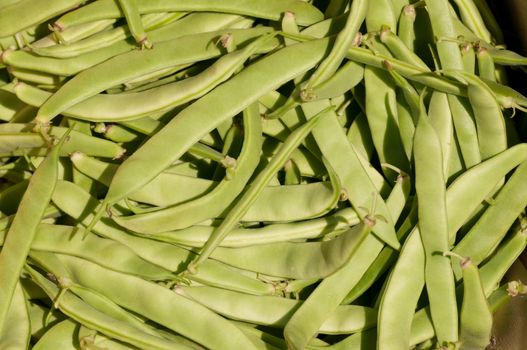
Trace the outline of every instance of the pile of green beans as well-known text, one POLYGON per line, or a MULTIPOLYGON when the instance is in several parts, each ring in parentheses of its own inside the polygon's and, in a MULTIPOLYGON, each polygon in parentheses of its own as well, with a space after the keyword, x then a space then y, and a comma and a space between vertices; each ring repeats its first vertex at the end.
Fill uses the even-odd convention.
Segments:
POLYGON ((493 329, 493 313, 512 298, 527 294, 525 284, 503 278, 527 245, 527 142, 527 137, 512 120, 525 117, 527 98, 508 86, 506 68, 525 69, 527 58, 505 48, 503 35, 486 1, 475 0, 0 0, 0 349, 161 349, 328 350, 493 349, 500 345, 493 329))

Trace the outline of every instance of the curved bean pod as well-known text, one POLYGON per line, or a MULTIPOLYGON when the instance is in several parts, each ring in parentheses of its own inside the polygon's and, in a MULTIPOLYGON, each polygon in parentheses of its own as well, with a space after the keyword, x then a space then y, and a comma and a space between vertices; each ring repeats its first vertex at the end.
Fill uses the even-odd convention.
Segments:
POLYGON ((389 27, 383 27, 380 33, 380 39, 388 48, 393 55, 397 58, 413 65, 423 70, 430 71, 429 67, 422 61, 420 57, 416 54, 397 36, 391 31, 389 27))
POLYGON ((492 314, 481 283, 479 271, 475 264, 468 258, 461 260, 461 268, 463 272, 463 300, 460 313, 460 339, 461 345, 460 349, 475 350, 485 348, 490 342, 492 326, 492 314))
POLYGON ((303 89, 308 91, 331 77, 337 70, 345 56, 347 50, 352 44, 359 29, 366 17, 366 14, 368 10, 368 1, 362 0, 357 0, 352 3, 347 15, 346 23, 335 39, 335 41, 330 53, 320 64, 310 77, 303 89))
MULTIPOLYGON (((66 45, 54 45, 46 47, 32 47, 32 51, 41 56, 60 58, 65 58, 78 56, 99 48, 113 44, 128 37, 129 33, 126 26, 120 26, 115 28, 97 33, 86 38, 66 45)), ((176 21, 186 13, 162 13, 158 14, 145 15, 142 19, 144 25, 147 30, 152 30, 161 24, 164 24, 167 20, 172 21, 176 21)), ((65 32, 60 32, 63 37, 65 32)), ((220 20, 220 14, 217 19, 220 20)))
POLYGON ((502 280, 505 274, 513 264, 519 257, 527 245, 527 232, 524 226, 520 225, 512 232, 512 237, 505 242, 501 244, 491 258, 479 269, 484 291, 487 296, 497 287, 498 281, 502 280))
POLYGON ((433 33, 436 38, 436 45, 442 68, 452 70, 463 70, 463 63, 458 45, 454 42, 447 39, 456 38, 458 34, 457 34, 452 14, 451 14, 448 1, 442 0, 425 0, 426 6, 431 23, 433 33))
POLYGON ((467 99, 458 96, 448 95, 449 106, 452 113, 452 118, 456 135, 460 146, 460 149, 465 167, 469 168, 481 162, 481 154, 479 149, 477 132, 472 109, 467 100, 467 99))
POLYGON ((316 86, 309 92, 317 99, 326 99, 339 96, 350 90, 362 81, 364 74, 364 68, 362 65, 352 61, 348 61, 329 78, 316 86))
POLYGON ((149 213, 136 215, 132 217, 115 217, 114 221, 124 227, 129 227, 135 231, 148 234, 184 228, 210 218, 216 217, 227 209, 226 205, 242 191, 257 166, 259 159, 255 155, 259 153, 262 144, 260 117, 255 103, 244 111, 244 127, 245 141, 237 161, 237 165, 231 179, 224 178, 211 192, 195 200, 174 207, 170 207, 149 213))
POLYGON ((455 297, 455 282, 449 259, 439 254, 449 250, 445 183, 441 147, 437 134, 430 122, 422 105, 415 133, 414 140, 415 184, 418 201, 419 229, 425 253, 425 277, 427 293, 430 301, 432 317, 438 340, 441 344, 445 342, 456 342, 458 338, 458 315, 455 297))
POLYGON ((182 343, 186 345, 190 345, 193 348, 202 348, 198 345, 183 337, 167 332, 160 331, 160 330, 145 323, 144 319, 138 317, 125 310, 103 295, 92 290, 75 284, 73 284, 67 288, 70 291, 80 298, 85 302, 96 309, 111 317, 135 327, 145 333, 155 337, 164 338, 175 343, 182 343))
POLYGON ((431 97, 428 110, 428 115, 432 126, 436 131, 440 145, 443 162, 442 164, 445 178, 447 178, 450 173, 449 164, 452 152, 455 152, 454 145, 452 145, 453 131, 453 125, 451 113, 449 106, 448 95, 443 93, 434 91, 431 97))
POLYGON ((58 257, 71 272, 71 280, 92 289, 104 295, 116 303, 134 312, 140 313, 146 317, 210 349, 228 349, 240 347, 244 349, 254 349, 254 346, 239 329, 218 315, 206 308, 161 286, 138 278, 104 269, 93 263, 85 262, 77 258, 66 256, 58 257), (152 303, 149 298, 143 296, 155 296, 164 302, 162 303, 152 303), (185 315, 185 323, 173 318, 173 314, 185 315), (211 324, 215 330, 211 332, 211 324), (116 283, 120 288, 115 288, 116 283))
MULTIPOLYGON (((372 232, 395 249, 399 249, 400 245, 396 237, 391 216, 384 202, 365 167, 370 165, 363 165, 357 152, 348 141, 339 123, 334 115, 323 118, 313 130, 313 135, 320 150, 330 165, 334 169, 351 204, 362 220, 368 215, 372 218, 379 214, 384 219, 376 220, 372 232), (375 211, 369 214, 368 210, 375 211)), ((325 108, 330 103, 326 100, 302 104, 302 108, 307 118, 311 118, 325 108)), ((328 114, 333 114, 331 110, 328 114)))
POLYGON ((248 270, 273 276, 295 279, 302 279, 323 278, 328 276, 344 265, 363 238, 361 234, 362 225, 357 225, 343 233, 336 238, 327 241, 298 243, 288 242, 283 242, 251 246, 239 248, 227 248, 217 247, 211 255, 212 258, 241 269, 248 270))
POLYGON ((379 308, 377 334, 377 349, 408 349, 409 343, 412 320, 414 316, 415 309, 425 283, 425 254, 418 229, 414 229, 407 239, 401 250, 399 257, 386 282, 383 290, 379 308))
MULTIPOLYGON (((106 267, 121 272, 136 275, 149 280, 169 280, 177 277, 172 272, 149 263, 140 258, 130 249, 110 239, 104 239, 93 235, 83 238, 78 228, 67 226, 44 224, 40 224, 31 246, 31 250, 52 252, 76 256, 87 260, 101 264, 106 267)), ((5 232, 0 232, 0 244, 3 245, 5 237, 5 232)))
MULTIPOLYGON (((187 12, 201 11, 230 13, 279 21, 283 13, 289 11, 295 13, 297 19, 297 23, 304 26, 318 22, 323 19, 323 15, 317 8, 310 4, 296 0, 270 0, 263 2, 251 0, 238 0, 234 2, 227 2, 215 0, 201 0, 181 1, 175 2, 168 0, 137 0, 138 9, 141 14, 156 12, 189 11, 187 12)), ((88 5, 64 15, 55 22, 55 25, 60 27, 65 28, 73 24, 83 23, 100 19, 113 18, 120 18, 122 14, 118 6, 114 1, 108 0, 103 0, 88 5)))
MULTIPOLYGON (((272 224, 259 228, 234 228, 219 246, 224 247, 229 247, 233 248, 254 245, 305 239, 321 238, 326 234, 336 231, 341 231, 359 223, 360 221, 355 212, 350 208, 345 208, 332 215, 320 218, 302 221, 294 223, 276 224, 272 224)), ((170 232, 149 235, 154 239, 194 247, 202 247, 214 230, 214 227, 194 225, 186 229, 170 232)))
POLYGON ((527 159, 527 144, 519 144, 508 149, 471 168, 455 180, 449 187, 447 191, 447 208, 449 241, 452 245, 456 239, 456 233, 478 207, 481 202, 485 200, 503 178, 509 172, 527 159))
MULTIPOLYGON (((132 50, 137 46, 125 40, 113 44, 84 54, 77 57, 65 58, 60 58, 42 57, 22 50, 14 51, 3 51, 2 56, 3 62, 11 66, 45 72, 62 76, 71 76, 111 58, 132 50)), ((162 41, 179 39, 186 36, 201 35, 209 38, 207 42, 226 32, 202 34, 205 32, 212 32, 217 31, 229 24, 222 21, 216 23, 212 23, 208 20, 203 23, 199 22, 195 24, 189 19, 185 21, 183 19, 163 27, 153 30, 148 33, 152 42, 156 44, 162 41)), ((184 39, 179 43, 183 47, 189 46, 196 37, 192 39, 184 39)), ((262 28, 256 29, 257 34, 248 38, 254 38, 262 33, 262 28)), ((221 54, 221 50, 217 49, 216 55, 221 54)), ((213 44, 207 49, 214 50, 213 44)), ((248 32, 254 32, 252 29, 248 32)))
POLYGON ((455 72, 454 76, 467 81, 468 85, 468 97, 474 111, 478 137, 480 153, 483 160, 500 152, 507 148, 507 137, 503 115, 500 107, 489 87, 485 83, 475 76, 464 72, 455 72))
MULTIPOLYGON (((496 247, 516 219, 527 205, 527 188, 525 178, 527 171, 527 162, 524 161, 516 170, 497 195, 492 205, 488 207, 478 221, 456 246, 452 251, 462 256, 470 256, 476 265, 483 261, 496 247)), ((455 269, 456 276, 459 277, 459 269, 455 269)))
MULTIPOLYGON (((78 322, 88 327, 99 331, 113 338, 142 347, 146 347, 151 349, 168 350, 174 349, 191 350, 192 348, 181 344, 177 344, 160 337, 156 337, 150 334, 147 334, 125 322, 114 319, 90 306, 72 293, 71 291, 66 290, 62 295, 58 304, 58 308, 66 315, 78 322)), ((42 288, 51 299, 55 300, 57 296, 61 291, 58 287, 31 267, 27 266, 24 268, 30 275, 33 281, 42 288)))
MULTIPOLYGON (((217 186, 217 183, 209 180, 164 172, 163 172, 142 188, 132 194, 127 198, 140 202, 162 207, 174 205, 194 199, 207 193, 217 186), (167 191, 168 187, 172 190, 167 191)), ((70 158, 75 168, 91 178, 98 181, 107 186, 109 185, 113 176, 117 170, 118 166, 117 164, 103 162, 85 155, 79 152, 74 152, 70 158)))
MULTIPOLYGON (((0 127, 0 137, 3 141, 0 149, 0 153, 8 155, 23 155, 25 154, 39 156, 43 156, 47 153, 46 146, 46 142, 40 134, 26 131, 31 131, 34 127, 30 124, 21 124, 9 123, 9 131, 4 127, 0 127), (4 130, 8 133, 3 133, 4 130)), ((125 149, 113 142, 86 135, 77 131, 72 130, 59 153, 60 157, 66 156, 75 151, 79 151, 94 156, 109 158, 121 158, 125 152, 125 149)), ((50 134, 54 137, 62 137, 68 130, 63 127, 50 127, 50 134)))
MULTIPOLYGON (((282 327, 286 324, 288 319, 302 303, 302 301, 273 296, 253 296, 241 293, 233 292, 217 288, 202 286, 194 287, 178 286, 173 289, 178 293, 207 307, 229 318, 261 325, 276 327, 282 327)), ((375 325, 376 315, 373 309, 366 307, 354 305, 344 305, 338 307, 320 328, 319 332, 325 334, 344 334, 358 332, 370 328, 375 325)))
POLYGON ((59 152, 66 140, 71 129, 69 129, 62 137, 59 143, 52 149, 44 160, 38 167, 32 177, 9 229, 0 256, 0 279, 2 283, 0 287, 0 329, 3 329, 17 283, 39 223, 49 203, 57 181, 58 175, 58 168, 59 152))
MULTIPOLYGON (((35 121, 44 123, 76 104, 106 89, 147 73, 169 67, 194 62, 211 58, 221 54, 221 49, 210 42, 223 34, 210 32, 209 33, 197 34, 159 43, 149 51, 133 51, 110 59, 80 73, 66 83, 61 88, 41 105, 35 121), (96 78, 101 76, 105 76, 104 80, 96 78)), ((260 43, 265 43, 269 37, 265 37, 248 47, 247 51, 241 51, 234 60, 236 68, 246 59, 246 55, 251 54, 258 48, 260 43)), ((224 32, 232 35, 242 42, 244 34, 255 33, 254 29, 247 30, 237 30, 245 33, 238 38, 236 31, 224 32)), ((223 79, 217 76, 219 72, 214 72, 212 81, 223 79)), ((266 28, 257 28, 255 32, 266 33, 266 28)), ((274 47, 274 43, 267 42, 270 47, 274 47)), ((141 112, 137 114, 131 116, 141 116, 141 112)), ((168 95, 173 94, 173 90, 168 95)))

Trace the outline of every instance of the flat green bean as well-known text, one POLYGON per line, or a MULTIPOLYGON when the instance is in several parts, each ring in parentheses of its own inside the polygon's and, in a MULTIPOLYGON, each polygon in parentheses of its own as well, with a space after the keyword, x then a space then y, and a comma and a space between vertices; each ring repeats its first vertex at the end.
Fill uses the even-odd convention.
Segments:
MULTIPOLYGON (((174 286, 175 292, 204 305, 229 318, 255 324, 277 327, 283 327, 292 313, 302 304, 302 300, 295 300, 272 296, 258 297, 211 287, 201 286, 196 287, 174 286)), ((376 321, 375 311, 371 308, 354 305, 345 305, 337 308, 321 327, 319 331, 324 334, 342 334, 358 332, 372 327, 376 321)))
MULTIPOLYGON (((0 137, 3 141, 0 147, 0 154, 7 155, 23 155, 42 156, 46 155, 46 142, 40 134, 33 132, 29 132, 34 128, 34 124, 11 123, 0 125, 0 137)), ((93 156, 118 159, 124 155, 125 149, 113 142, 90 136, 74 130, 72 130, 59 153, 59 157, 69 156, 70 153, 77 151, 93 156)), ((68 130, 63 127, 50 127, 49 131, 51 136, 59 138, 63 136, 68 130)))
MULTIPOLYGON (((220 247, 242 247, 246 246, 279 242, 320 238, 335 231, 341 231, 346 229, 359 223, 360 221, 355 212, 350 208, 346 208, 338 211, 334 214, 320 218, 301 221, 293 223, 273 223, 260 228, 237 228, 233 229, 220 245, 220 247)), ((185 229, 175 231, 149 235, 154 239, 192 247, 201 247, 208 239, 215 228, 210 226, 195 225, 185 229)))
MULTIPOLYGON (((395 249, 400 247, 393 225, 391 216, 383 200, 371 179, 370 175, 363 165, 357 152, 348 141, 340 125, 334 116, 334 111, 329 111, 330 116, 322 119, 314 129, 313 134, 316 142, 322 153, 336 173, 341 183, 343 190, 347 193, 349 201, 362 220, 366 218, 376 221, 372 232, 395 249), (382 216, 381 220, 376 220, 376 214, 382 216)), ((302 107, 304 112, 309 119, 328 106, 328 100, 315 101, 317 102, 304 103, 302 107)))
MULTIPOLYGON (((58 308, 65 314, 74 320, 86 326, 99 331, 113 338, 122 340, 126 342, 153 349, 182 349, 189 350, 193 348, 180 344, 176 344, 163 338, 146 334, 137 328, 126 323, 115 319, 97 310, 81 300, 70 291, 66 290, 62 295, 58 304, 58 308)), ((58 287, 31 267, 26 266, 25 269, 36 283, 54 300, 61 291, 58 287)))
POLYGON ((425 254, 418 229, 414 229, 407 239, 403 246, 399 257, 387 280, 383 290, 379 308, 377 339, 377 347, 379 350, 384 349, 408 349, 411 329, 411 325, 415 309, 425 283, 425 254))
POLYGON ((430 301, 432 317, 438 340, 441 344, 445 342, 456 342, 458 338, 458 318, 457 305, 455 299, 455 282, 449 259, 439 254, 449 249, 448 240, 448 229, 446 199, 446 187, 445 183, 441 147, 437 134, 422 106, 415 132, 414 140, 415 184, 418 202, 419 229, 425 253, 425 278, 427 294, 430 301))
MULTIPOLYGON (((130 249, 112 240, 101 238, 95 235, 91 235, 83 239, 78 228, 67 226, 44 224, 40 224, 31 246, 31 250, 52 252, 77 256, 95 262, 100 263, 106 267, 112 269, 125 273, 136 275, 149 280, 167 280, 174 279, 176 276, 169 271, 158 266, 149 263, 140 258, 130 249)), ((5 232, 0 232, 0 242, 2 246, 5 238, 5 232)))
MULTIPOLYGON (((123 83, 132 78, 154 71, 168 67, 194 62, 211 58, 221 54, 221 48, 210 44, 213 40, 227 33, 237 37, 236 32, 212 32, 192 35, 173 40, 156 43, 156 47, 146 51, 133 51, 110 59, 78 74, 66 83, 61 88, 42 104, 36 118, 38 122, 47 122, 70 107, 110 87, 123 83), (102 80, 97 78, 102 76, 106 78, 102 80)), ((252 54, 257 47, 260 42, 248 48, 248 52, 241 52, 242 58, 247 58, 246 54, 252 54)), ((266 33, 266 28, 258 28, 261 34, 266 33)), ((245 30, 245 34, 250 32, 254 33, 253 29, 245 30)), ((235 59, 237 68, 241 64, 235 59)), ((217 76, 219 72, 215 72, 214 76, 221 81, 217 76)), ((88 106, 86 110, 90 111, 92 108, 88 106)), ((141 112, 139 115, 133 114, 131 116, 141 116, 141 112)), ((244 34, 240 34, 242 41, 244 34)), ((272 48, 274 44, 268 42, 272 48)))
MULTIPOLYGON (((524 179, 527 168, 527 163, 524 161, 515 171, 514 173, 498 193, 492 204, 485 211, 474 226, 470 230, 456 246, 452 251, 462 256, 470 256, 476 265, 482 262, 496 247, 516 219, 527 205, 525 192, 526 188, 524 179)), ((459 278, 459 269, 455 269, 456 275, 459 278)))
POLYGON ((212 258, 241 269, 253 271, 273 276, 297 279, 325 278, 344 265, 363 238, 361 234, 362 225, 356 225, 333 239, 319 242, 307 242, 303 243, 283 242, 236 248, 227 248, 217 247, 211 255, 212 258))
POLYGON ((71 272, 71 280, 92 289, 104 295, 118 304, 134 312, 140 313, 146 317, 210 349, 221 349, 241 347, 245 349, 254 349, 254 346, 239 329, 215 313, 195 302, 189 300, 161 286, 138 278, 104 269, 93 263, 84 262, 79 259, 67 256, 60 256, 59 258, 71 272), (150 296, 162 299, 163 303, 152 303, 149 297, 144 296, 150 296), (185 323, 173 317, 174 314, 185 315, 185 323), (213 325, 214 332, 211 332, 210 325, 213 325))
POLYGON ((70 128, 62 137, 59 143, 53 147, 45 159, 36 170, 31 179, 13 220, 9 228, 0 256, 0 279, 3 281, 0 287, 0 329, 6 326, 6 320, 20 274, 27 256, 33 239, 36 233, 37 227, 49 203, 54 190, 58 175, 58 164, 59 152, 68 136, 70 128))
POLYGON ((463 300, 460 313, 460 339, 461 344, 460 349, 473 350, 485 348, 490 343, 490 339, 492 327, 492 314, 481 283, 479 271, 475 264, 473 264, 470 258, 466 258, 461 261, 461 268, 463 272, 463 300))
MULTIPOLYGON (((287 11, 293 12, 297 17, 297 22, 301 25, 309 25, 317 22, 323 20, 323 15, 317 8, 310 4, 302 1, 294 0, 269 0, 263 3, 249 0, 238 0, 235 2, 227 2, 214 0, 184 1, 175 2, 164 0, 149 1, 137 0, 138 10, 140 14, 156 12, 189 11, 207 11, 237 14, 279 21, 283 13, 287 11)), ((88 5, 64 15, 55 22, 55 25, 60 27, 65 28, 73 24, 77 24, 107 18, 118 18, 122 16, 119 6, 113 1, 103 0, 88 5)))

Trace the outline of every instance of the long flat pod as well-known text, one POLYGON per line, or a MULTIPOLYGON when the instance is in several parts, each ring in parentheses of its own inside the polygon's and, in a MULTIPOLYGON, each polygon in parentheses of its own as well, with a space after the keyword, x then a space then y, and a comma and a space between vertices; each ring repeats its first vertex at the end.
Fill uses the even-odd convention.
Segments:
POLYGON ((415 166, 415 184, 418 201, 419 229, 425 252, 425 277, 427 293, 430 300, 432 317, 439 342, 456 342, 458 338, 458 316, 455 295, 455 286, 453 272, 448 257, 443 257, 441 253, 449 250, 447 214, 446 203, 446 188, 444 176, 441 147, 437 133, 429 121, 422 105, 415 133, 413 150, 415 166))
POLYGON ((291 154, 311 131, 320 119, 325 115, 322 111, 321 113, 310 120, 293 131, 277 152, 261 172, 258 173, 238 200, 236 201, 223 221, 213 233, 201 250, 197 259, 189 264, 188 271, 191 272, 200 264, 207 259, 219 244, 236 225, 261 193, 263 189, 270 181, 276 173, 285 163, 291 154))
MULTIPOLYGON (((121 340, 125 342, 150 349, 169 350, 177 349, 186 350, 193 349, 185 345, 172 342, 164 338, 153 336, 142 331, 126 322, 120 321, 101 312, 87 304, 71 292, 66 290, 62 295, 58 304, 60 311, 72 319, 88 327, 96 330, 113 338, 121 340)), ((32 280, 53 300, 59 295, 61 289, 38 272, 31 267, 26 266, 26 270, 30 275, 32 280)))
MULTIPOLYGON (((230 13, 279 21, 283 13, 288 11, 295 13, 297 23, 301 25, 310 25, 322 20, 324 16, 317 8, 312 5, 302 1, 294 0, 268 0, 264 1, 244 0, 229 1, 215 0, 187 0, 183 1, 161 0, 137 0, 138 10, 141 14, 157 12, 190 11, 189 12, 201 11, 230 13)), ((55 26, 65 28, 73 24, 77 24, 101 19, 122 17, 122 13, 117 3, 111 0, 102 0, 83 7, 77 10, 64 15, 55 22, 55 26)))
MULTIPOLYGON (((303 301, 274 296, 253 296, 245 294, 207 286, 178 286, 173 289, 178 293, 202 304, 229 318, 257 324, 275 327, 283 327, 289 318, 303 301)), ((376 311, 372 308, 355 305, 342 305, 337 308, 321 327, 320 332, 326 334, 344 334, 363 330, 374 326, 376 319, 376 311)))
MULTIPOLYGON (((32 251, 42 251, 53 252, 76 256, 101 264, 106 267, 121 272, 139 276, 145 279, 152 280, 168 280, 177 276, 172 272, 147 262, 139 257, 129 248, 111 239, 105 239, 93 234, 83 239, 81 230, 75 227, 69 226, 45 224, 40 224, 38 228, 31 247, 32 251)), ((4 242, 5 234, 0 231, 0 244, 4 242)))
POLYGON ((468 97, 474 111, 474 115, 477 129, 478 137, 479 149, 483 160, 488 158, 506 149, 507 147, 507 135, 505 127, 505 122, 499 104, 491 90, 482 80, 471 74, 460 72, 454 72, 454 76, 467 81, 468 85, 467 89, 468 97))
MULTIPOLYGON (((3 142, 0 143, 0 154, 7 156, 14 155, 26 155, 45 156, 47 151, 45 141, 40 134, 31 131, 35 125, 18 123, 5 123, 0 126, 0 138, 3 142)), ((66 156, 75 151, 85 152, 90 155, 107 158, 119 158, 125 153, 125 149, 113 142, 88 135, 72 130, 69 134, 67 139, 59 152, 60 157, 66 156)), ((50 127, 49 133, 54 137, 62 137, 68 130, 63 127, 50 127)))
MULTIPOLYGON (((260 228, 234 228, 219 246, 223 247, 240 247, 279 242, 318 238, 335 231, 341 231, 346 229, 359 223, 360 221, 355 212, 350 208, 344 208, 331 215, 327 215, 323 217, 291 223, 273 223, 260 228)), ((201 247, 206 242, 213 231, 215 227, 199 225, 195 225, 185 229, 181 230, 150 235, 154 239, 192 247, 201 247)))
POLYGON ((38 225, 43 216, 48 205, 55 187, 58 176, 58 167, 59 151, 66 140, 69 132, 66 132, 59 143, 53 148, 45 159, 38 167, 33 174, 9 229, 0 256, 0 279, 2 283, 0 286, 0 329, 3 328, 16 285, 23 267, 29 251, 31 243, 36 233, 38 225))
POLYGON ((480 277, 479 271, 475 264, 468 258, 461 260, 461 268, 463 272, 463 300, 460 313, 460 339, 461 345, 460 349, 465 350, 476 350, 484 348, 489 345, 490 341, 492 326, 492 313, 484 292, 480 277))
MULTIPOLYGON (((43 57, 24 50, 19 50, 15 51, 9 50, 3 52, 2 59, 6 65, 64 76, 72 76, 84 70, 116 56, 135 49, 135 44, 126 40, 122 40, 110 45, 94 50, 76 57, 64 58, 43 57)), ((175 40, 186 36, 190 36, 200 34, 212 36, 211 40, 225 32, 217 33, 214 36, 214 32, 226 27, 230 27, 230 22, 225 23, 225 21, 200 23, 199 21, 195 26, 190 20, 185 21, 186 17, 181 20, 160 28, 148 32, 150 40, 155 44, 168 40, 175 40), (204 32, 212 32, 207 34, 204 32)), ((196 38, 196 36, 191 39, 181 39, 191 41, 186 43, 184 41, 179 43, 183 47, 191 45, 196 38)), ((256 30, 260 35, 262 28, 249 29, 249 32, 256 30)), ((211 45, 209 49, 214 50, 215 46, 211 45)), ((219 49, 217 55, 221 53, 219 49)))
POLYGON ((71 273, 71 278, 74 282, 92 289, 104 295, 118 304, 149 319, 175 331, 211 349, 233 349, 237 348, 254 349, 254 346, 238 328, 215 313, 195 302, 191 301, 164 287, 138 278, 105 269, 97 265, 77 258, 66 256, 59 256, 60 260, 71 273), (182 321, 173 315, 184 315, 186 321, 182 321), (152 302, 152 297, 156 300, 161 302, 152 302), (115 288, 116 284, 120 287, 115 288))
POLYGON ((349 258, 363 238, 361 234, 361 225, 357 225, 331 240, 316 242, 304 242, 300 243, 284 242, 238 248, 218 248, 211 254, 212 258, 242 269, 258 272, 267 275, 297 279, 324 278, 339 269, 349 258))
MULTIPOLYGON (((527 204, 527 188, 525 179, 527 175, 527 162, 524 161, 515 171, 499 192, 494 200, 494 203, 488 207, 477 222, 456 246, 453 251, 462 256, 470 256, 475 265, 481 263, 496 247, 503 238, 516 219, 521 213, 527 204)), ((460 276, 459 269, 455 268, 456 276, 460 276)))
POLYGON ((414 229, 407 239, 403 247, 396 263, 387 280, 383 291, 379 309, 377 339, 378 344, 376 348, 380 350, 387 349, 393 350, 400 349, 408 349, 412 321, 417 303, 425 283, 425 273, 424 269, 425 261, 425 256, 418 229, 414 229))
MULTIPOLYGON (((186 36, 177 39, 156 43, 155 47, 146 51, 136 50, 114 57, 78 74, 66 83, 41 106, 35 120, 42 122, 47 122, 70 107, 111 87, 148 73, 169 67, 197 62, 215 57, 222 54, 222 48, 212 43, 224 35, 231 35, 235 40, 244 42, 244 36, 249 33, 260 35, 266 33, 269 29, 264 28, 233 31, 235 30, 204 33, 186 36), (237 32, 241 34, 239 39, 237 32)), ((261 42, 249 47, 250 54, 261 42)), ((269 41, 271 49, 277 43, 269 41)), ((246 57, 246 53, 242 51, 242 58, 246 57)))
MULTIPOLYGON (((374 216, 378 214, 385 219, 378 220, 372 230, 380 238, 394 248, 397 249, 401 246, 397 240, 391 216, 384 201, 375 187, 365 167, 361 162, 356 151, 348 140, 333 111, 328 111, 329 116, 322 119, 314 129, 313 134, 316 142, 322 153, 336 173, 353 207, 363 221, 367 214, 374 216), (367 212, 374 209, 374 213, 367 212)), ((323 100, 303 104, 302 108, 308 119, 314 116, 329 105, 329 100, 323 100)))
POLYGON ((163 128, 138 149, 135 153, 122 164, 113 178, 105 200, 105 204, 113 204, 144 185, 181 156, 190 147, 223 121, 231 118, 267 92, 275 89, 289 80, 311 68, 319 62, 330 43, 329 39, 322 39, 289 46, 250 65, 240 73, 182 111, 163 128), (172 145, 170 152, 160 152, 166 148, 167 142, 172 145), (209 110, 211 105, 215 106, 215 112, 212 116, 209 110), (234 100, 229 96, 238 96, 234 100))

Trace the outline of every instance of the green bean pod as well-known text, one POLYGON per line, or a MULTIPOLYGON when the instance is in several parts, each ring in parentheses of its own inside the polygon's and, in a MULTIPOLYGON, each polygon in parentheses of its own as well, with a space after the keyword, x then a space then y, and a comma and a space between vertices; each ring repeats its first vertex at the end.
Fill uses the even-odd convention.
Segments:
MULTIPOLYGON (((188 11, 188 12, 199 11, 207 11, 238 14, 242 15, 279 21, 283 13, 287 11, 295 13, 297 17, 297 22, 301 25, 309 25, 318 22, 323 19, 323 15, 317 8, 310 4, 296 0, 271 0, 263 3, 252 0, 243 0, 232 3, 217 0, 183 1, 176 2, 164 0, 149 1, 137 0, 138 10, 140 14, 159 12, 188 11)), ((83 23, 100 19, 113 18, 118 18, 122 16, 119 6, 114 1, 104 0, 83 7, 64 15, 55 22, 55 26, 62 28, 66 28, 73 24, 83 23)))
POLYGON ((134 312, 141 313, 146 317, 210 349, 217 349, 234 348, 241 345, 244 349, 254 349, 252 342, 235 326, 215 313, 195 302, 189 300, 159 285, 138 278, 104 269, 93 263, 84 262, 80 259, 67 256, 60 256, 59 258, 71 272, 72 281, 101 293, 117 304, 134 312), (173 317, 174 314, 186 315, 185 323, 173 317), (151 303, 149 295, 163 300, 163 303, 151 303), (214 325, 212 333, 210 325, 214 325), (115 288, 116 283, 120 288, 115 288))
MULTIPOLYGON (((471 256, 472 261, 477 265, 481 262, 495 249, 515 220, 521 213, 527 204, 526 196, 527 187, 524 180, 527 169, 527 162, 524 161, 516 170, 498 193, 492 204, 485 211, 474 226, 470 230, 456 246, 453 251, 462 256, 471 256)), ((459 269, 455 269, 456 275, 459 279, 459 269)))
POLYGON ((490 339, 492 327, 492 314, 481 283, 479 271, 474 263, 468 258, 461 260, 461 268, 463 272, 463 301, 460 313, 460 339, 461 344, 460 349, 469 350, 483 349, 490 343, 490 339))
POLYGON ((383 290, 379 308, 379 314, 377 336, 377 347, 379 350, 384 349, 408 349, 410 341, 410 337, 411 325, 417 303, 425 283, 425 254, 418 229, 414 229, 407 239, 402 248, 400 255, 385 284, 383 290))
MULTIPOLYGON (((292 313, 301 305, 303 301, 273 296, 257 297, 241 293, 233 292, 206 286, 191 287, 183 286, 177 286, 173 289, 178 293, 190 299, 198 302, 229 318, 250 323, 274 327, 283 327, 292 313)), ((344 305, 337 308, 333 314, 329 316, 319 331, 324 334, 342 334, 359 332, 372 327, 376 321, 375 311, 371 308, 354 305, 344 305)))
POLYGON ((53 147, 44 161, 40 164, 29 182, 28 188, 24 194, 14 218, 9 228, 0 256, 0 280, 4 281, 0 287, 0 330, 4 327, 9 310, 19 277, 28 254, 33 239, 36 233, 38 225, 43 216, 48 205, 55 187, 58 176, 58 166, 59 152, 66 140, 71 129, 69 129, 62 137, 59 143, 53 147))
MULTIPOLYGON (((177 349, 188 350, 192 349, 191 347, 169 341, 161 337, 155 337, 150 334, 146 334, 135 327, 111 317, 101 312, 84 302, 70 291, 66 290, 62 295, 58 304, 58 308, 69 317, 78 322, 86 326, 99 331, 113 338, 121 340, 141 347, 145 347, 153 349, 177 349)), ((44 290, 53 301, 57 296, 61 291, 57 286, 31 267, 27 266, 24 268, 29 274, 34 282, 44 290)))
POLYGON ((437 254, 449 250, 448 239, 448 233, 445 183, 441 147, 438 137, 425 112, 421 110, 414 137, 415 184, 418 201, 419 229, 425 253, 425 277, 427 293, 430 301, 432 317, 439 342, 456 342, 458 338, 458 316, 455 298, 455 286, 453 273, 448 258, 437 254))
POLYGON ((323 278, 328 276, 344 265, 349 258, 350 254, 360 242, 362 238, 360 234, 360 224, 340 234, 337 238, 320 242, 307 242, 303 243, 283 242, 236 248, 227 248, 217 247, 211 255, 212 258, 241 269, 253 271, 267 275, 296 279, 302 279, 323 278))

